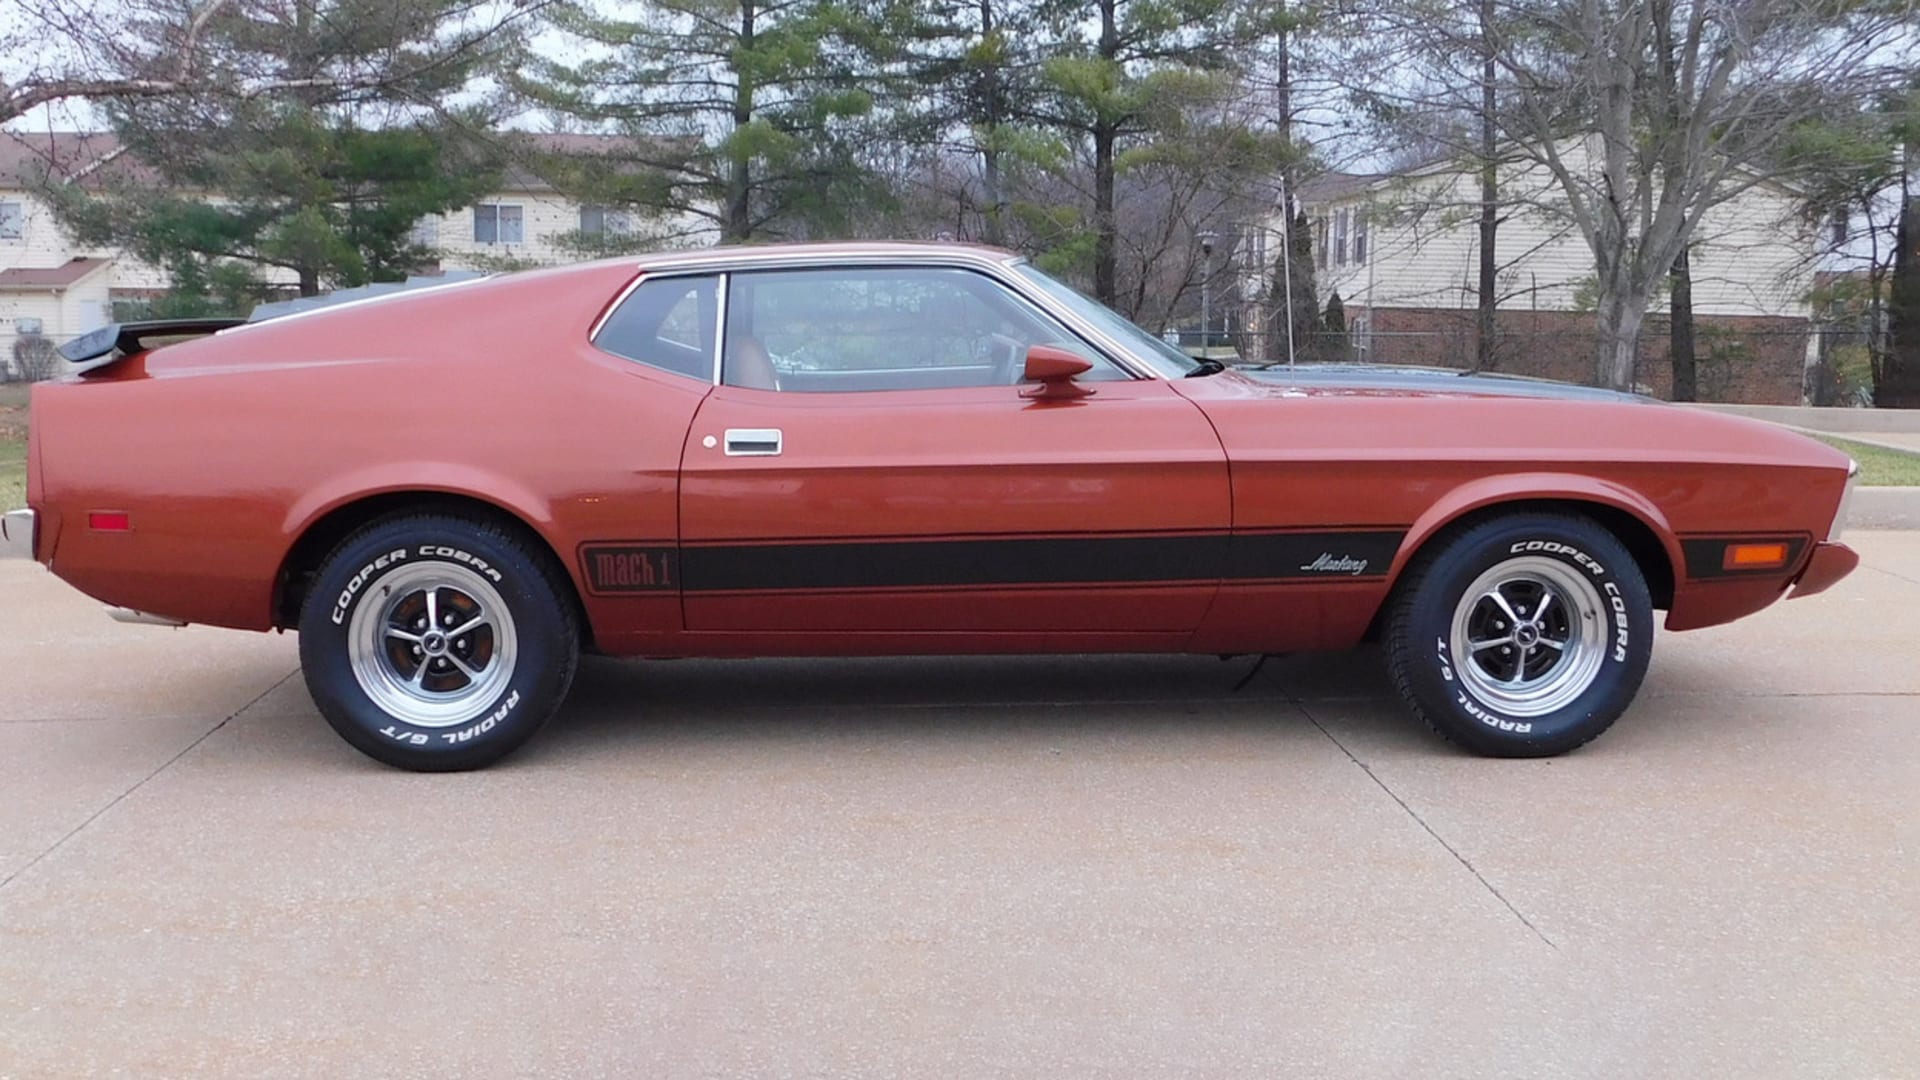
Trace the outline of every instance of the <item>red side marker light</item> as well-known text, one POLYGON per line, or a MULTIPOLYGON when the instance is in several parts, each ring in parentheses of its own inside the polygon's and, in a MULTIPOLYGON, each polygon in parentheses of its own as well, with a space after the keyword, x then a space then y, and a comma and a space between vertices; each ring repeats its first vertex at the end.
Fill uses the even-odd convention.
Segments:
POLYGON ((1726 548, 1723 560, 1723 570, 1759 570, 1783 568, 1787 563, 1789 544, 1782 542, 1744 543, 1731 544, 1726 548))
POLYGON ((122 511, 94 511, 88 513, 88 525, 91 530, 105 532, 125 532, 131 529, 129 513, 122 511))

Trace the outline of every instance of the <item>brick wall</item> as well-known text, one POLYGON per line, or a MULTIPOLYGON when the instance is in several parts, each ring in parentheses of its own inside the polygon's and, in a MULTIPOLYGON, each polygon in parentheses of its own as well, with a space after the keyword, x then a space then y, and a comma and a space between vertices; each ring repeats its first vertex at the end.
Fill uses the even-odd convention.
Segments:
MULTIPOLYGON (((1719 315, 1696 317, 1697 383, 1701 400, 1749 404, 1802 404, 1811 327, 1806 318, 1719 315)), ((1470 310, 1401 308, 1349 309, 1351 355, 1376 363, 1395 363, 1464 368, 1473 363, 1478 335, 1476 313, 1470 310), (1371 322, 1371 351, 1365 327, 1371 322)), ((1595 380, 1595 316, 1590 313, 1502 311, 1492 371, 1588 384, 1595 380)), ((1643 327, 1635 381, 1640 388, 1662 398, 1670 394, 1669 319, 1650 315, 1643 327)))

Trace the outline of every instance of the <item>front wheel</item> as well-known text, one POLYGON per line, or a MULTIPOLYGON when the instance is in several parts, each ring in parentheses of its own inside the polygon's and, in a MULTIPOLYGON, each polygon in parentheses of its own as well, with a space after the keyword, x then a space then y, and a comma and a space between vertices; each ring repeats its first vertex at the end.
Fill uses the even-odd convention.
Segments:
POLYGON ((303 606, 299 629, 301 662, 309 691, 326 719, 347 742, 382 763, 417 771, 454 771, 487 766, 520 746, 556 712, 569 687, 577 661, 577 626, 557 573, 523 539, 505 529, 458 518, 423 514, 378 521, 345 540, 321 567, 303 606))
POLYGON ((1648 589, 1636 562, 1613 535, 1588 519, 1571 515, 1534 513, 1504 516, 1471 527, 1412 565, 1389 613, 1387 659, 1394 684, 1415 712, 1441 736, 1479 754, 1504 757, 1536 757, 1565 753, 1595 738, 1624 712, 1639 688, 1650 658, 1654 619, 1648 589))

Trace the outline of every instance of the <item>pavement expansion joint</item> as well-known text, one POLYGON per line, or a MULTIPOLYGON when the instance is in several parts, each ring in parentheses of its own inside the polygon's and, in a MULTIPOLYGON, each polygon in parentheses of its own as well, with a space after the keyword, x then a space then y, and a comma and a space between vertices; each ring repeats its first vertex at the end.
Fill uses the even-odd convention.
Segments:
POLYGON ((1378 787, 1386 794, 1526 928, 1556 953, 1560 952, 1558 945, 1539 928, 1457 849, 1442 836, 1406 801, 1326 727, 1304 702, 1296 699, 1293 703, 1311 723, 1378 787))
POLYGON ((1912 584, 1920 585, 1920 580, 1895 571, 1862 562, 1860 568, 1881 573, 1912 584))
POLYGON ((0 879, 0 891, 32 869, 137 791, 200 746, 214 734, 245 713, 300 673, 298 667, 273 683, 239 708, 210 727, 184 747, 111 800, 12 873, 0 879))

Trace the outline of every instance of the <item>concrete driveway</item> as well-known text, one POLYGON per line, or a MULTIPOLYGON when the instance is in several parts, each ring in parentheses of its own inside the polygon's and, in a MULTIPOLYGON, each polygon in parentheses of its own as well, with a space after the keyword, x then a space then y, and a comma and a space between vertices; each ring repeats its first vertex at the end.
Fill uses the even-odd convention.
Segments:
POLYGON ((1536 762, 1479 761, 1445 749, 1402 717, 1369 655, 1278 661, 1237 694, 1246 662, 1175 658, 586 663, 562 720, 507 765, 481 774, 421 777, 374 766, 337 740, 306 699, 291 638, 118 626, 37 566, 0 566, 0 1076, 190 1075, 1021 1076, 1915 1076, 1920 1064, 1920 533, 1860 533, 1866 567, 1827 596, 1784 604, 1740 625, 1661 639, 1641 702, 1612 732, 1574 757, 1536 762))

